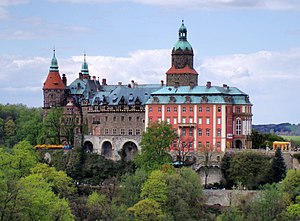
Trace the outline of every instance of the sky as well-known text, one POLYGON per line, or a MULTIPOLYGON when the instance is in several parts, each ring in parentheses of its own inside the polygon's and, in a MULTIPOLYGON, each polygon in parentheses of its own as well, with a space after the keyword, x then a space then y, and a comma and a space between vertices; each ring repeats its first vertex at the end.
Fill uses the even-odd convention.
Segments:
POLYGON ((183 19, 188 31, 188 39, 194 50, 194 66, 199 74, 199 85, 204 85, 210 80, 214 86, 220 86, 224 83, 230 86, 238 88, 249 95, 253 106, 253 124, 286 123, 300 124, 300 0, 104 0, 0 0, 0 104, 24 104, 30 107, 43 107, 43 94, 42 87, 48 73, 54 47, 58 61, 60 74, 66 74, 69 84, 78 77, 83 59, 83 54, 86 53, 91 76, 107 79, 108 84, 127 83, 133 80, 140 84, 149 83, 160 83, 160 80, 165 80, 165 73, 170 68, 172 48, 178 39, 178 30, 183 19))

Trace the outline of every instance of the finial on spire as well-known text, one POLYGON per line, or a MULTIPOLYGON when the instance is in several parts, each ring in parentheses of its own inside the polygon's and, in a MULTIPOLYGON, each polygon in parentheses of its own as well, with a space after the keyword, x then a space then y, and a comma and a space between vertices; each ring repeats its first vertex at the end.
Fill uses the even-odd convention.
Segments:
POLYGON ((86 62, 86 53, 84 53, 84 62, 86 62))
POLYGON ((182 23, 184 26, 184 19, 182 19, 182 23))

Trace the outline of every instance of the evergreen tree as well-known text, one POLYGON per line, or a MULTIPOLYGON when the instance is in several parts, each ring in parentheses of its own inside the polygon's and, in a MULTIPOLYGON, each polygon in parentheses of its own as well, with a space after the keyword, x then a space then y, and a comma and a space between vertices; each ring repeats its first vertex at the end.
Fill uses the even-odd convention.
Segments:
POLYGON ((280 148, 277 148, 276 153, 275 151, 275 156, 272 162, 271 169, 271 181, 273 182, 277 182, 282 181, 286 174, 286 166, 280 148))

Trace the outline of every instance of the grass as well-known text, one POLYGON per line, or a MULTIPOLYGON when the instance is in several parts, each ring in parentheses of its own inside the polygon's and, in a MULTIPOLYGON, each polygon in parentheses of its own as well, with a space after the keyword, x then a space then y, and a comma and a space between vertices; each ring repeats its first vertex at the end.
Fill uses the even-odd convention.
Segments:
POLYGON ((282 137, 287 140, 289 141, 293 141, 294 142, 296 146, 300 146, 300 136, 286 136, 282 135, 281 137, 282 137))

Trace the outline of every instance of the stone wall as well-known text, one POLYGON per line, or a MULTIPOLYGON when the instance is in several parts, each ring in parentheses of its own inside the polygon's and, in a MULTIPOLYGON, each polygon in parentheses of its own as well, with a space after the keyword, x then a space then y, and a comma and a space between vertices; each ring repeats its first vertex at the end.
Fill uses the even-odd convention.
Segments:
POLYGON ((262 194, 262 191, 239 190, 203 190, 203 192, 206 198, 206 205, 218 205, 227 207, 230 206, 237 206, 243 204, 244 204, 257 198, 262 194))

